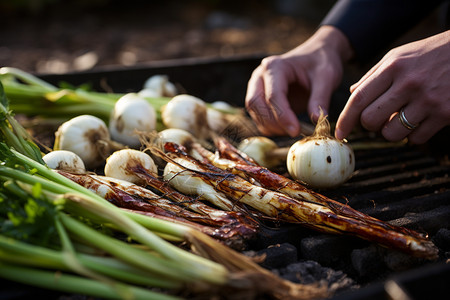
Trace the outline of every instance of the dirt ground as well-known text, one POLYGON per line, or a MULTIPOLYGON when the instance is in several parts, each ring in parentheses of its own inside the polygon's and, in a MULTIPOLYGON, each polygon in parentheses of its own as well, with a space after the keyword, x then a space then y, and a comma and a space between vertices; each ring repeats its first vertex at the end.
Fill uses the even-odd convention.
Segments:
POLYGON ((50 0, 24 1, 3 1, 0 5, 0 66, 17 67, 29 72, 46 73, 62 73, 70 71, 93 69, 102 66, 132 66, 141 63, 192 57, 224 57, 249 54, 271 54, 284 52, 294 47, 303 41, 310 35, 333 2, 328 0, 314 1, 216 1, 212 0, 170 1, 161 2, 132 0, 124 1, 103 0, 83 1, 66 1, 50 0))

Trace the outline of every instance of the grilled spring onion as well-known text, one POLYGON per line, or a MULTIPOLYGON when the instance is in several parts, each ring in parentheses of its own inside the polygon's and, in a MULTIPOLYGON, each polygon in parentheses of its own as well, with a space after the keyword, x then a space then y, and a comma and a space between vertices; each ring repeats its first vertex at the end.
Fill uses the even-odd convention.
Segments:
MULTIPOLYGON (((197 177, 232 199, 246 204, 270 216, 276 217, 283 221, 293 223, 299 223, 319 231, 337 234, 350 234, 392 248, 408 253, 414 256, 430 259, 437 259, 438 249, 426 236, 412 230, 391 225, 356 211, 343 205, 338 204, 303 187, 297 191, 293 189, 297 196, 293 197, 280 191, 280 187, 285 186, 270 176, 271 172, 261 166, 254 169, 249 165, 249 174, 257 173, 254 178, 258 178, 260 183, 265 186, 272 184, 270 189, 254 185, 241 177, 226 171, 221 172, 216 169, 212 169, 207 165, 195 160, 184 152, 182 148, 174 144, 166 143, 166 150, 170 150, 169 155, 155 149, 153 151, 168 161, 165 171, 166 176, 179 182, 186 181, 185 177, 197 177), (344 208, 342 214, 340 208, 344 208)), ((233 168, 246 173, 246 166, 234 164, 233 168)))
MULTIPOLYGON (((123 149, 118 151, 117 151, 107 158, 104 171, 106 176, 131 182, 140 185, 149 185, 163 193, 169 197, 181 197, 186 199, 180 201, 190 201, 190 199, 169 189, 167 182, 157 180, 157 167, 151 157, 147 154, 138 150, 128 149, 123 149)), ((205 187, 201 194, 200 199, 207 199, 217 207, 226 211, 231 211, 236 205, 223 195, 215 191, 208 186, 201 185, 205 187)), ((187 194, 192 194, 194 186, 196 186, 189 182, 185 182, 183 186, 187 189, 180 192, 187 194)))
MULTIPOLYGON (((92 253, 100 251, 107 254, 113 259, 129 265, 130 270, 137 268, 143 272, 148 280, 155 280, 155 286, 164 287, 163 281, 167 281, 166 286, 182 286, 194 293, 199 290, 213 292, 220 288, 236 288, 258 293, 268 294, 280 299, 290 298, 307 299, 328 296, 328 291, 316 286, 297 285, 283 280, 266 270, 261 268, 249 259, 193 229, 122 210, 107 201, 29 157, 36 153, 33 149, 25 149, 23 154, 13 148, 8 139, 2 133, 0 147, 0 186, 3 204, 0 208, 2 227, 2 238, 8 234, 13 241, 5 243, 19 245, 15 241, 26 238, 26 246, 46 243, 61 254, 64 266, 59 268, 54 261, 43 260, 38 262, 23 254, 20 248, 11 249, 1 242, 0 261, 0 277, 63 291, 78 292, 79 284, 86 283, 86 289, 79 291, 94 296, 128 299, 158 299, 156 293, 125 284, 116 277, 107 275, 122 267, 109 265, 110 271, 100 271, 81 258, 82 249, 91 249, 92 253), (161 238, 158 234, 191 243, 197 255, 177 247, 161 238), (107 232, 121 232, 135 242, 129 243, 110 236, 107 232), (54 282, 55 272, 59 273, 61 280, 54 282), (92 284, 87 283, 87 279, 91 280, 92 284), (16 258, 14 262, 9 258, 16 258), (29 232, 25 235, 19 234, 29 232)), ((43 254, 39 248, 27 248, 39 261, 43 254)), ((161 299, 167 299, 167 295, 162 292, 161 299)), ((10 128, 18 124, 8 124, 10 128)), ((20 141, 24 138, 17 136, 20 141)))
POLYGON ((437 256, 437 249, 432 242, 427 239, 426 235, 402 227, 394 226, 360 212, 347 205, 328 198, 305 187, 297 181, 293 180, 271 171, 252 162, 245 158, 245 154, 240 153, 240 151, 232 146, 226 139, 220 137, 215 139, 218 154, 211 163, 223 169, 229 170, 246 178, 251 178, 265 188, 282 193, 299 201, 310 203, 315 203, 328 209, 338 216, 351 222, 362 224, 360 227, 370 226, 366 229, 358 233, 358 226, 349 226, 348 230, 343 230, 343 233, 349 233, 353 231, 360 237, 380 243, 388 247, 395 248, 415 256, 433 259, 437 256), (380 230, 379 237, 375 236, 373 237, 369 236, 376 230, 380 230))
POLYGON ((61 171, 57 171, 61 174, 66 177, 90 190, 119 207, 133 211, 153 218, 157 218, 184 225, 189 226, 206 234, 234 249, 239 250, 245 249, 248 240, 252 239, 256 233, 258 226, 257 222, 235 212, 227 212, 210 207, 195 199, 185 199, 188 197, 183 197, 182 202, 173 202, 157 194, 146 188, 125 181, 103 176, 87 174, 73 174, 61 171))
MULTIPOLYGON (((322 296, 326 294, 323 289, 298 286, 282 280, 261 268, 243 256, 217 243, 196 231, 182 226, 123 211, 74 183, 51 171, 47 167, 38 164, 18 153, 12 152, 17 160, 15 164, 25 165, 33 169, 33 175, 5 166, 0 166, 0 177, 16 182, 21 189, 16 194, 22 194, 25 190, 28 196, 38 197, 42 200, 62 206, 55 217, 60 221, 63 227, 63 232, 68 232, 68 248, 72 248, 70 236, 76 236, 75 240, 90 245, 94 245, 94 249, 100 249, 110 255, 148 272, 147 276, 162 278, 192 287, 205 289, 223 286, 243 285, 251 289, 257 288, 266 293, 280 293, 280 299, 296 292, 298 299, 308 299, 311 295, 322 296), (149 252, 136 249, 127 243, 119 241, 103 234, 78 221, 74 216, 81 216, 90 220, 95 224, 102 224, 107 225, 116 230, 122 231, 153 251, 149 252), (177 237, 181 240, 187 240, 193 243, 197 252, 211 260, 187 252, 162 240, 139 224, 143 224, 156 232, 177 237), (276 285, 269 288, 259 286, 261 278, 276 285), (67 215, 69 211, 71 216, 67 215)), ((104 278, 95 274, 91 276, 89 267, 78 261, 68 261, 68 266, 75 265, 71 270, 78 273, 84 277, 104 278)), ((15 279, 7 276, 7 266, 2 265, 0 274, 6 278, 15 279)), ((56 286, 62 290, 70 291, 70 287, 56 286)), ((25 276, 35 276, 33 270, 25 276)), ((7 149, 2 149, 1 153, 5 155, 7 149)), ((27 282, 31 284, 35 282, 31 280, 27 282)), ((128 293, 132 292, 127 288, 128 293)))

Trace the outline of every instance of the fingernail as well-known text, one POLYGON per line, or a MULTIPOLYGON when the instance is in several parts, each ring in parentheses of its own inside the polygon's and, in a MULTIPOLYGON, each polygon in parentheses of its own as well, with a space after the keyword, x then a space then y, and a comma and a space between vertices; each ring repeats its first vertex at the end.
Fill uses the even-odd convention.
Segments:
POLYGON ((336 128, 335 132, 335 136, 337 139, 342 140, 344 137, 342 131, 340 129, 336 128))
POLYGON ((298 133, 298 128, 296 126, 292 125, 288 125, 286 128, 287 132, 290 135, 288 136, 295 137, 298 133))

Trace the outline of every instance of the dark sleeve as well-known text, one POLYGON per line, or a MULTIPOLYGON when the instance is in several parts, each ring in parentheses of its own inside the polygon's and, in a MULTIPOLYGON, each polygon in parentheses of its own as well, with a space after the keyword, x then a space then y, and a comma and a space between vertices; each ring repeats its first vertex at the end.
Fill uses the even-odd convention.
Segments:
POLYGON ((331 25, 341 30, 348 38, 355 51, 357 60, 363 61, 377 54, 402 34, 418 23, 425 17, 443 1, 437 0, 428 0, 424 1, 414 0, 341 0, 336 3, 321 23, 321 25, 331 25))

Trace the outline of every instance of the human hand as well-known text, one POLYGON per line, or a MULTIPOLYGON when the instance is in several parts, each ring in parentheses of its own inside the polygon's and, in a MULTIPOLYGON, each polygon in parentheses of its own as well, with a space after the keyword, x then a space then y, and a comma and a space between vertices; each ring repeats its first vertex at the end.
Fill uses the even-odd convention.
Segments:
POLYGON ((360 121, 365 128, 371 131, 380 131, 385 138, 390 141, 399 141, 407 137, 410 143, 420 144, 425 142, 444 127, 450 124, 450 30, 440 34, 395 48, 386 54, 381 61, 377 64, 356 83, 350 89, 352 94, 337 121, 335 135, 339 140, 348 136, 354 126, 360 121), (416 128, 407 128, 409 124, 402 124, 400 111, 404 113, 403 117, 412 125, 416 125, 416 128))
POLYGON ((296 115, 292 107, 300 102, 305 102, 309 99, 307 110, 312 120, 316 122, 320 114, 320 106, 326 115, 327 113, 332 92, 338 85, 342 78, 343 64, 352 54, 352 50, 345 36, 338 30, 330 26, 322 26, 313 36, 300 46, 282 55, 266 57, 254 71, 249 81, 246 98, 246 107, 261 133, 267 135, 286 135, 295 136, 299 134, 301 129, 296 115), (296 95, 296 99, 288 98, 289 89, 294 84, 301 88, 302 92, 296 95), (301 94, 306 95, 305 99, 299 99, 301 94))

